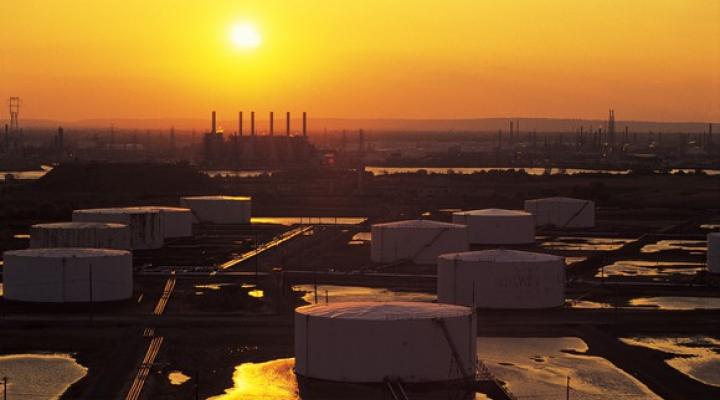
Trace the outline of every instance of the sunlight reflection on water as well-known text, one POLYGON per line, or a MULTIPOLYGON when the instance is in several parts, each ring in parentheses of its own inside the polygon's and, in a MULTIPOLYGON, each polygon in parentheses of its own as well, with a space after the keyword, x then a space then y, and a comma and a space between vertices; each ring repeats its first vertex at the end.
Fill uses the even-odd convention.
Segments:
POLYGON ((293 370, 294 366, 294 358, 285 358, 259 363, 245 363, 236 367, 233 376, 233 388, 225 390, 225 394, 209 398, 208 400, 234 400, 257 399, 280 400, 300 400, 297 381, 293 370))
POLYGON ((42 399, 58 399, 71 385, 84 377, 87 373, 87 368, 79 364, 72 356, 65 354, 16 354, 0 356, 0 377, 8 377, 7 395, 9 399, 33 398, 42 399))

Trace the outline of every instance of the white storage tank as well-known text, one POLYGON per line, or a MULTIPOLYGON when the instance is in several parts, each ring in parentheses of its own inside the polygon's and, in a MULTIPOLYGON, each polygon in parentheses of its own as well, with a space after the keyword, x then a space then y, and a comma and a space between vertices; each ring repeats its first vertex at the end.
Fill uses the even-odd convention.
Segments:
POLYGON ((72 218, 74 222, 101 222, 122 223, 128 225, 130 232, 131 249, 154 249, 163 247, 164 237, 162 226, 161 213, 156 208, 150 207, 126 207, 124 208, 110 208, 74 210, 72 218))
POLYGON ((373 262, 393 262, 401 260, 411 260, 417 264, 434 264, 440 254, 465 251, 469 250, 467 226, 463 225, 427 220, 408 220, 395 222, 376 224, 372 225, 371 250, 371 258, 373 262))
POLYGON ((435 382, 456 380, 475 374, 476 358, 476 317, 470 308, 444 304, 416 302, 347 302, 339 303, 308 305, 295 310, 295 372, 305 377, 340 382, 373 383, 382 382, 387 378, 399 379, 405 382, 435 382), (457 358, 453 354, 453 346, 457 352, 457 358))
POLYGON ((715 232, 707 234, 707 267, 709 272, 713 273, 720 274, 720 232, 715 232))
POLYGON ((3 278, 5 299, 26 302, 64 303, 85 302, 99 302, 123 300, 130 298, 133 290, 132 267, 132 257, 130 251, 111 249, 70 248, 55 248, 53 249, 32 249, 8 251, 3 254, 4 262, 3 278))
POLYGON ((30 231, 30 248, 39 248, 76 247, 93 248, 130 249, 130 231, 127 225, 116 223, 88 222, 62 222, 60 223, 48 223, 32 225, 30 231))
POLYGON ((489 250, 441 255, 438 260, 437 289, 439 302, 493 309, 528 309, 561 307, 565 300, 565 263, 563 257, 545 254, 511 250, 489 250))
POLYGON ((181 206, 191 209, 195 217, 196 221, 203 223, 222 224, 245 224, 250 223, 251 215, 251 197, 245 196, 231 196, 216 195, 212 196, 199 196, 185 197, 181 198, 181 206))
POLYGON ((550 226, 558 228, 591 228, 595 226, 595 205, 593 201, 563 197, 552 197, 525 201, 525 211, 532 213, 535 217, 536 226, 550 226))
POLYGON ((136 209, 140 211, 147 210, 155 210, 160 213, 161 227, 164 239, 171 238, 189 237, 192 236, 192 226, 194 218, 192 211, 188 208, 161 206, 143 206, 141 207, 127 207, 124 209, 131 210, 136 209))
POLYGON ((463 211, 453 213, 452 223, 467 225, 468 229, 469 243, 474 244, 490 245, 499 244, 526 244, 535 242, 535 228, 533 216, 529 213, 517 210, 493 209, 483 209, 479 210, 463 211))

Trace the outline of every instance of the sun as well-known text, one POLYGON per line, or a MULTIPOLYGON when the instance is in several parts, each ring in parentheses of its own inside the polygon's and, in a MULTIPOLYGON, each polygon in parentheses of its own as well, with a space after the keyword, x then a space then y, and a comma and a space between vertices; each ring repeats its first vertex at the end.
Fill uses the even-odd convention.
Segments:
POLYGON ((262 42, 262 38, 258 30, 251 23, 243 23, 241 24, 237 24, 232 27, 230 34, 230 38, 234 46, 240 49, 253 49, 259 47, 262 42))

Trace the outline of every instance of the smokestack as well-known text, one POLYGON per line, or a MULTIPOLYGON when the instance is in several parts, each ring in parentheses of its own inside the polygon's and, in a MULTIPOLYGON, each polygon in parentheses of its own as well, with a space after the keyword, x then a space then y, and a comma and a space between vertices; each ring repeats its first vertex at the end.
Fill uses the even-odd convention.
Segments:
POLYGON ((211 133, 214 134, 216 133, 216 112, 214 111, 212 111, 211 124, 211 133))
POLYGON ((272 136, 274 135, 274 113, 271 111, 269 115, 269 135, 272 136))
POLYGON ((238 134, 241 138, 243 135, 243 113, 242 111, 238 113, 238 134))
POLYGON ((510 121, 510 133, 511 139, 514 131, 514 125, 513 121, 510 121))
POLYGON ((291 129, 290 128, 291 123, 290 120, 290 116, 291 118, 290 112, 286 112, 286 136, 290 136, 291 129))
POLYGON ((251 136, 255 136, 255 115, 254 111, 251 111, 251 117, 250 124, 251 136))
POLYGON ((303 136, 306 137, 307 137, 307 116, 306 112, 303 112, 302 117, 302 128, 303 136))

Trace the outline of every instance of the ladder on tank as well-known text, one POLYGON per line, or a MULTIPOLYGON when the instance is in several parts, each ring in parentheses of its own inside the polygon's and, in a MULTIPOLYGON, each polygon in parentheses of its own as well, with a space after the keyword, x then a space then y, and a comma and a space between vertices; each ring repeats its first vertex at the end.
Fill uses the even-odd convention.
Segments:
POLYGON ((400 379, 395 379, 387 377, 385 379, 385 383, 393 399, 394 400, 409 400, 404 388, 400 379))

